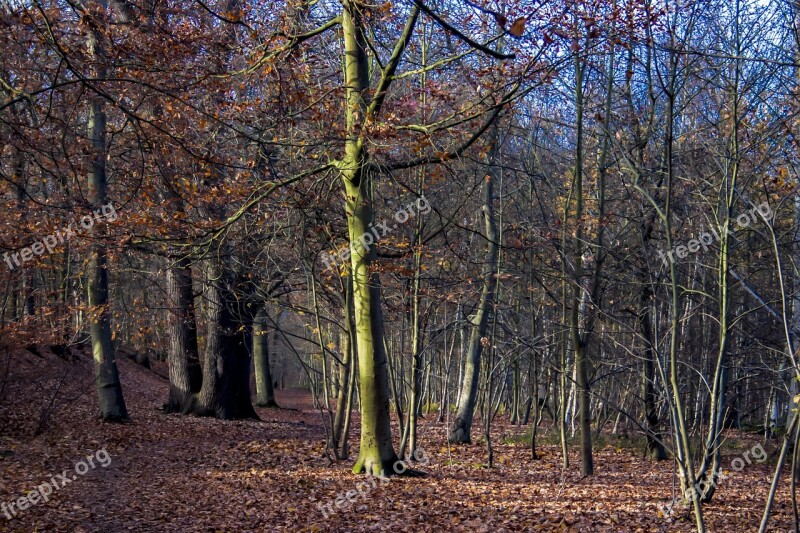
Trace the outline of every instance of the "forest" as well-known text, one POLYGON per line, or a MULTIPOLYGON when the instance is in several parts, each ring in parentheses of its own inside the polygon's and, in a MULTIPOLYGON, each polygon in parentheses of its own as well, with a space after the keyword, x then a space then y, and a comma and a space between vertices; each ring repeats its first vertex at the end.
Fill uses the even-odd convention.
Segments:
POLYGON ((800 202, 800 0, 0 0, 0 531, 228 531, 800 531, 800 202))

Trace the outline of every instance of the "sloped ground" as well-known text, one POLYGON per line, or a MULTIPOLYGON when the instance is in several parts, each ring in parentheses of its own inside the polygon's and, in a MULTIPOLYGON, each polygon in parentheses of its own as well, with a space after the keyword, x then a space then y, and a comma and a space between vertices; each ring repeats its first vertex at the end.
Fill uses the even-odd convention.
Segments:
MULTIPOLYGON (((494 428, 495 469, 484 469, 485 449, 481 446, 447 447, 446 426, 427 416, 422 431, 428 477, 373 480, 350 473, 351 462, 333 463, 323 456, 323 417, 311 407, 310 395, 296 391, 278 391, 279 404, 295 410, 259 409, 262 421, 223 421, 163 414, 159 409, 167 393, 167 380, 155 373, 120 357, 120 370, 132 423, 120 425, 99 423, 88 356, 79 353, 56 355, 46 348, 38 348, 39 356, 20 349, 10 359, 0 351, 0 504, 12 502, 52 478, 75 477, 48 497, 8 520, 0 510, 0 531, 74 531, 78 532, 157 531, 522 531, 693 531, 691 522, 683 518, 666 518, 657 511, 670 497, 673 482, 672 463, 658 465, 643 459, 638 451, 608 446, 596 452, 596 476, 581 480, 576 467, 563 477, 557 446, 540 446, 541 460, 530 461, 527 444, 504 444, 519 440, 522 429, 499 423, 494 428), (79 476, 74 464, 92 455, 95 466, 79 476)), ((771 465, 752 463, 722 482, 714 502, 706 507, 709 531, 755 531, 769 486, 771 465)), ((787 482, 775 507, 772 531, 789 530, 792 521, 787 482)), ((358 426, 352 434, 352 450, 357 451, 358 426)), ((742 453, 728 451, 726 466, 742 453)), ((742 443, 742 451, 751 447, 754 441, 742 443)))

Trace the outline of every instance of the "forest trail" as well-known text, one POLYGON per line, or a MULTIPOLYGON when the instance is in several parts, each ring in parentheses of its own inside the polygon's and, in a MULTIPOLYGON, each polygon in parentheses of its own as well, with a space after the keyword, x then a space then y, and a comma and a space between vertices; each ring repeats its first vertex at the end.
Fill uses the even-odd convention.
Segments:
MULTIPOLYGON (((387 482, 365 483, 365 477, 351 474, 349 461, 332 462, 323 456, 322 420, 307 391, 279 390, 276 396, 283 409, 258 409, 262 421, 227 421, 164 414, 160 409, 168 389, 164 378, 123 358, 119 362, 133 422, 126 424, 104 424, 88 414, 96 409, 91 380, 78 380, 65 396, 62 389, 42 434, 32 438, 20 410, 27 405, 29 420, 39 417, 36 403, 19 404, 11 398, 31 398, 30 394, 8 395, 0 405, 0 420, 17 433, 0 441, 0 502, 10 502, 103 447, 112 461, 104 468, 98 465, 11 521, 0 515, 0 531, 353 531, 692 531, 691 521, 660 516, 658 510, 672 483, 671 463, 655 464, 643 459, 639 450, 609 444, 597 452, 604 465, 593 479, 580 479, 575 467, 563 479, 556 445, 540 444, 541 460, 529 461, 528 443, 520 441, 523 430, 501 422, 494 426, 496 467, 486 470, 484 446, 448 447, 444 444, 447 424, 437 424, 433 415, 423 419, 427 478, 393 478, 387 482), (357 490, 354 503, 346 503, 346 493, 357 490), (334 512, 327 517, 321 508, 330 503, 334 512), (338 510, 334 502, 340 494, 344 502, 338 510), (85 394, 74 394, 85 386, 85 394)), ((711 531, 749 531, 756 527, 771 467, 754 463, 726 479, 714 503, 706 507, 711 531)), ((42 349, 41 357, 22 350, 14 352, 12 377, 20 378, 57 357, 42 349)), ((43 395, 58 383, 54 376, 41 376, 35 381, 14 380, 18 387, 35 387, 43 395)), ((61 364, 75 376, 85 376, 86 357, 61 364)), ((790 509, 779 506, 777 520, 788 527, 790 509)), ((351 450, 358 450, 358 425, 351 433, 351 450)))

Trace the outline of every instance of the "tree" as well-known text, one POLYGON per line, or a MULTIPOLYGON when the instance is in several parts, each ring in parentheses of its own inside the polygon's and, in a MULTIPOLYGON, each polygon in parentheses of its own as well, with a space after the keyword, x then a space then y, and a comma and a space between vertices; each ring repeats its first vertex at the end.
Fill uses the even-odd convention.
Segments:
POLYGON ((497 282, 497 268, 499 248, 499 237, 494 212, 494 185, 498 179, 498 167, 493 164, 497 155, 497 129, 493 128, 489 159, 490 165, 484 181, 484 198, 481 212, 484 222, 487 251, 485 265, 482 273, 483 283, 479 302, 475 312, 470 318, 470 335, 464 364, 463 377, 460 389, 455 420, 449 438, 451 443, 471 443, 471 428, 473 419, 481 366, 481 355, 485 347, 492 343, 486 338, 497 282))
MULTIPOLYGON (((107 248, 102 241, 103 233, 102 225, 94 226, 95 243, 89 268, 88 293, 88 303, 90 307, 89 319, 93 354, 95 363, 95 378, 99 399, 101 418, 106 421, 119 421, 129 419, 124 400, 116 362, 110 320, 107 248)), ((93 209, 99 210, 108 203, 106 168, 106 117, 104 109, 105 101, 102 95, 96 95, 91 99, 88 123, 88 134, 92 147, 92 161, 88 179, 93 209)), ((89 34, 88 49, 96 64, 94 76, 100 80, 107 76, 104 53, 103 36, 100 30, 105 24, 107 4, 104 0, 92 4, 96 11, 88 15, 96 19, 93 29, 89 34)))

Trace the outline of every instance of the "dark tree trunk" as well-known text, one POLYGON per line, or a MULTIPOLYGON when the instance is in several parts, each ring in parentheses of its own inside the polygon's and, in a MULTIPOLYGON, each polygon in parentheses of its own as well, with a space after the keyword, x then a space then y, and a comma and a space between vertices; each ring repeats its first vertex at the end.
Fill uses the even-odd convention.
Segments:
POLYGON ((643 384, 643 395, 647 433, 646 431, 647 451, 651 458, 661 461, 666 459, 667 455, 664 446, 656 407, 654 387, 655 373, 655 355, 652 345, 652 334, 650 318, 650 293, 646 286, 642 289, 639 315, 640 329, 646 343, 644 357, 643 384))
MULTIPOLYGON (((115 358, 111 327, 111 314, 109 306, 108 267, 106 246, 103 240, 105 232, 102 223, 93 227, 94 244, 90 260, 88 286, 89 321, 95 370, 95 379, 99 400, 101 418, 106 421, 116 421, 129 419, 125 404, 115 358)), ((88 124, 88 136, 91 142, 91 164, 88 181, 91 200, 96 210, 108 202, 106 167, 106 117, 104 109, 104 98, 100 96, 93 96, 90 106, 88 124)), ((96 29, 90 32, 89 41, 90 56, 100 65, 96 70, 97 78, 103 78, 106 73, 102 63, 104 56, 100 41, 102 34, 96 29)))
POLYGON ((269 346, 268 319, 266 310, 263 306, 256 315, 253 330, 253 349, 254 367, 256 386, 256 404, 260 407, 279 407, 275 399, 273 384, 270 367, 269 346))
POLYGON ((203 363, 203 378, 194 413, 201 416, 212 416, 223 419, 258 418, 251 402, 249 384, 250 363, 248 350, 250 333, 245 325, 237 321, 234 310, 232 292, 229 284, 230 276, 224 273, 221 259, 212 257, 206 265, 204 292, 207 309, 207 340, 203 363))
POLYGON ((202 371, 199 359, 195 308, 193 299, 192 274, 188 259, 182 258, 167 270, 167 291, 169 302, 169 346, 168 361, 170 384, 169 396, 165 411, 185 413, 192 411, 196 393, 200 391, 202 384, 202 371))

